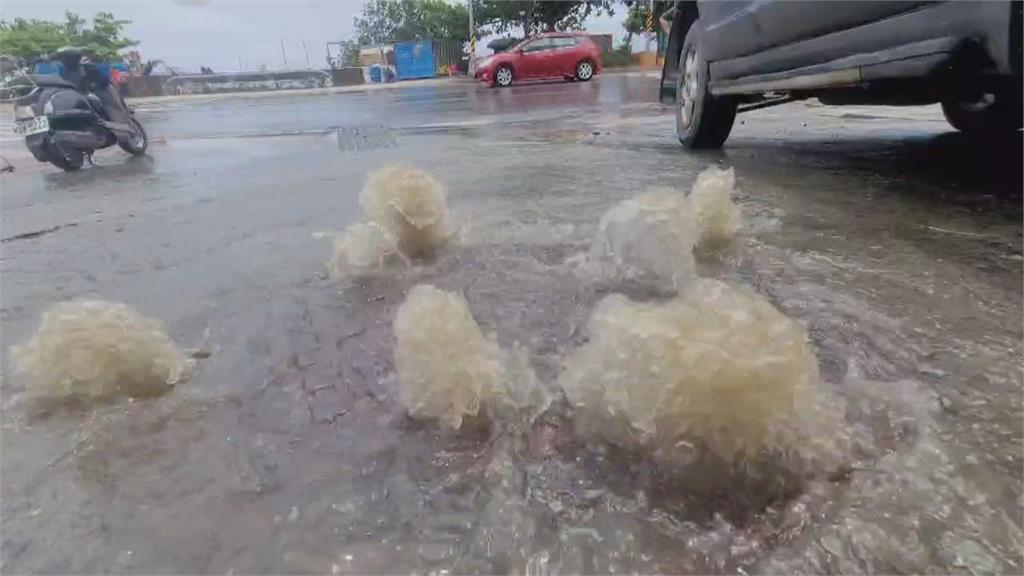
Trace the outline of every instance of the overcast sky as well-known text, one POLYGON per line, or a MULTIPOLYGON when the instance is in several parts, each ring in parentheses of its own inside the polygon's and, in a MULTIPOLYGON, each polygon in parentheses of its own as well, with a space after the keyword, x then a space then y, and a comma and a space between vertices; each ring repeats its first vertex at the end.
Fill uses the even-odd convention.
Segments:
MULTIPOLYGON (((0 18, 10 20, 17 17, 62 20, 65 9, 90 19, 98 11, 110 11, 118 18, 133 21, 126 29, 126 35, 141 42, 137 48, 144 59, 162 59, 170 65, 192 71, 204 65, 217 70, 238 70, 240 59, 244 69, 257 69, 264 64, 271 69, 283 68, 281 45, 283 40, 289 67, 306 67, 306 55, 302 47, 304 41, 312 67, 326 66, 325 42, 351 37, 353 31, 352 20, 362 6, 362 0, 21 0, 0 0, 0 18)), ((626 7, 619 5, 614 17, 591 18, 586 29, 598 33, 622 33, 621 22, 626 7)), ((480 48, 479 53, 490 53, 480 48)))

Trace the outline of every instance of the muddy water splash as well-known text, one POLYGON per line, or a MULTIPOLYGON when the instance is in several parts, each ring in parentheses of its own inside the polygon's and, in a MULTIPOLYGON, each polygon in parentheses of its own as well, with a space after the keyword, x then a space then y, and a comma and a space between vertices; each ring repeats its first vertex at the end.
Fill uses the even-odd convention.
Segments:
POLYGON ((711 166, 699 174, 687 199, 690 209, 694 215, 699 233, 696 248, 700 251, 710 251, 721 247, 733 239, 742 226, 742 217, 739 209, 731 199, 735 186, 735 174, 733 168, 722 170, 711 166))
POLYGON ((549 401, 538 384, 525 352, 518 348, 510 352, 502 350, 493 335, 485 335, 472 316, 465 298, 458 294, 444 291, 430 285, 420 285, 412 288, 397 313, 393 328, 397 338, 395 360, 399 381, 399 401, 412 417, 437 420, 443 427, 458 430, 467 419, 472 419, 485 411, 492 417, 506 417, 510 424, 516 425, 519 416, 539 413, 549 401))
POLYGON ((367 218, 379 224, 395 238, 399 251, 408 258, 432 258, 438 249, 448 241, 449 233, 447 225, 448 213, 443 185, 428 173, 405 164, 398 164, 385 167, 370 173, 358 200, 367 218))
POLYGON ((332 242, 332 254, 327 263, 328 275, 334 279, 356 276, 381 270, 399 257, 407 262, 411 259, 433 259, 441 247, 450 241, 451 235, 448 228, 448 212, 443 185, 428 173, 402 163, 382 168, 370 173, 358 200, 364 212, 363 220, 351 225, 342 232, 322 232, 314 234, 314 238, 330 238, 332 242))
POLYGON ((722 248, 734 238, 742 224, 740 210, 732 200, 735 178, 734 171, 710 167, 699 175, 688 197, 672 189, 655 189, 615 205, 602 216, 595 238, 581 271, 618 285, 635 285, 657 293, 675 293, 696 277, 694 253, 704 254, 722 248))
POLYGON ((342 232, 323 232, 315 234, 315 238, 330 238, 332 242, 332 255, 327 264, 328 275, 333 279, 337 279, 381 270, 398 254, 395 240, 391 233, 375 222, 359 222, 348 227, 342 232))
POLYGON ((13 347, 11 353, 16 371, 27 376, 27 390, 34 396, 53 398, 94 398, 126 395, 135 397, 156 395, 188 377, 194 363, 180 352, 168 335, 162 321, 144 316, 135 309, 124 304, 93 300, 57 303, 45 311, 38 332, 25 344, 13 347))
POLYGON ((600 277, 617 282, 629 282, 659 288, 678 290, 695 276, 695 266, 692 250, 697 238, 694 218, 687 208, 684 198, 673 190, 659 190, 646 193, 618 204, 603 215, 600 221, 597 235, 588 255, 588 267, 600 277))
POLYGON ((806 331, 754 292, 710 279, 694 280, 678 298, 664 303, 638 303, 616 294, 601 300, 588 323, 590 341, 570 356, 559 382, 575 409, 579 432, 628 448, 653 448, 672 460, 684 447, 705 450, 727 462, 750 458, 762 450, 779 451, 832 449, 826 435, 817 437, 819 412, 817 360, 809 348, 806 331))

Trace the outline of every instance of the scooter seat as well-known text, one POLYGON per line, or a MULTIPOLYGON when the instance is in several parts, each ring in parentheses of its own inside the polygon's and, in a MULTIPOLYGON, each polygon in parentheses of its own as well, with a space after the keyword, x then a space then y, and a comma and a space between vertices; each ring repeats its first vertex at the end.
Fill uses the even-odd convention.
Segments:
POLYGON ((54 74, 40 74, 38 75, 29 75, 29 78, 37 85, 41 87, 59 87, 64 88, 77 89, 77 87, 58 75, 54 74))

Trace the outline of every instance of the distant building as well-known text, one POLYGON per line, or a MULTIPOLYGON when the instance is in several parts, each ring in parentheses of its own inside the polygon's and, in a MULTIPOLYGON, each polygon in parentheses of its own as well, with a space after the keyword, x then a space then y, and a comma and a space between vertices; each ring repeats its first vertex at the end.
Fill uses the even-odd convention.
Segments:
POLYGON ((613 44, 613 38, 611 34, 589 34, 590 39, 597 45, 602 53, 609 52, 612 50, 613 44))
POLYGON ((359 57, 359 65, 364 67, 383 64, 390 65, 394 65, 394 52, 393 45, 385 45, 383 46, 365 47, 360 50, 359 57), (382 53, 383 53, 385 61, 382 62, 382 53))

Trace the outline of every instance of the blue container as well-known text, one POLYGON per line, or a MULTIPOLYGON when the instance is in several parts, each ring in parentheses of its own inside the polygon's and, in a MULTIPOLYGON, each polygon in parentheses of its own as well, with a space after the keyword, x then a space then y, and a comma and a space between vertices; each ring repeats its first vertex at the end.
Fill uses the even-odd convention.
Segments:
POLYGON ((371 65, 369 68, 369 77, 370 81, 378 83, 382 81, 381 65, 371 65))
POLYGON ((63 64, 55 61, 44 61, 42 62, 38 62, 34 65, 33 72, 34 74, 45 75, 56 75, 63 76, 63 64))
POLYGON ((397 70, 397 79, 402 80, 424 78, 431 78, 435 76, 435 65, 432 41, 427 40, 416 42, 405 42, 394 44, 394 50, 395 62, 397 70))
MULTIPOLYGON (((34 64, 33 74, 50 74, 63 76, 64 68, 63 63, 56 61, 45 61, 34 64)), ((111 76, 111 70, 116 69, 123 73, 127 73, 127 67, 120 63, 111 64, 109 63, 88 63, 84 65, 96 70, 109 80, 111 76)))
POLYGON ((92 66, 101 74, 108 80, 110 80, 110 75, 111 65, 106 63, 93 63, 92 66))

